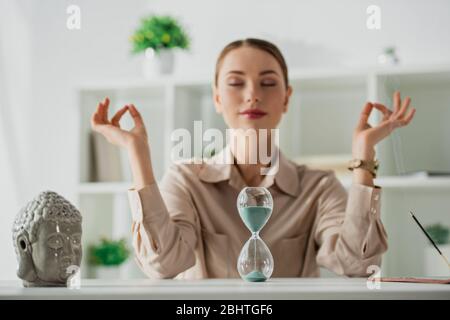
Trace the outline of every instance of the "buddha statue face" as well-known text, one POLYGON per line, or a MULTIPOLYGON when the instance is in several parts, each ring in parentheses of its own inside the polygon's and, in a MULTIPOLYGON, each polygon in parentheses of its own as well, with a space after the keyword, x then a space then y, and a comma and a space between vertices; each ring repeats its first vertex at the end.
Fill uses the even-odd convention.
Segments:
POLYGON ((72 204, 58 194, 49 191, 41 193, 25 207, 20 211, 15 221, 13 229, 13 239, 19 264, 17 274, 23 280, 24 286, 66 286, 67 280, 75 269, 80 267, 82 254, 81 239, 82 230, 81 223, 81 214, 72 204))

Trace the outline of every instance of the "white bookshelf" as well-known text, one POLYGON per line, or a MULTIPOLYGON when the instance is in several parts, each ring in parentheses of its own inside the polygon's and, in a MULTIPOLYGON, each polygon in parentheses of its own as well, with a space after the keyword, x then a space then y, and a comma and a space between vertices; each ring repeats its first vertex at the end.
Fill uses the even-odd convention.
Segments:
MULTIPOLYGON (((388 69, 318 70, 290 70, 290 81, 294 91, 288 112, 280 125, 280 147, 290 159, 334 154, 351 156, 351 135, 365 101, 379 101, 391 106, 393 91, 398 90, 412 97, 412 105, 417 108, 416 116, 409 127, 400 129, 391 137, 377 146, 377 156, 381 161, 380 174, 375 183, 383 187, 382 217, 390 238, 390 249, 383 263, 383 272, 389 275, 419 275, 422 271, 420 252, 410 265, 406 266, 398 261, 411 258, 406 255, 412 242, 417 241, 415 248, 425 247, 426 241, 420 238, 418 230, 406 220, 399 220, 397 211, 404 211, 411 206, 429 212, 423 221, 428 223, 441 222, 450 225, 450 177, 412 177, 400 175, 406 172, 421 170, 450 171, 450 83, 450 66, 397 67, 388 69)), ((170 151, 173 144, 169 139, 173 129, 184 128, 193 133, 193 121, 203 119, 203 130, 210 128, 227 129, 223 119, 215 112, 211 94, 212 75, 200 75, 191 77, 163 77, 155 80, 127 79, 100 81, 82 84, 77 88, 79 100, 79 159, 78 205, 85 218, 84 240, 86 245, 102 236, 130 236, 131 219, 126 197, 127 190, 132 186, 126 155, 121 152, 123 179, 119 181, 100 182, 92 181, 92 149, 89 141, 90 127, 90 117, 98 102, 106 96, 111 98, 112 111, 127 103, 134 103, 142 113, 148 131, 153 165, 157 179, 161 179, 170 162, 170 151)), ((351 176, 341 177, 342 184, 348 188, 351 183, 351 176)), ((125 117, 123 127, 131 128, 131 119, 125 117)), ((140 273, 135 270, 129 272, 128 277, 136 276, 140 273)), ((370 122, 378 121, 378 117, 374 115, 370 122)))
MULTIPOLYGON (((441 188, 450 188, 450 178, 444 177, 408 177, 387 176, 375 179, 375 183, 385 188, 393 189, 408 188, 426 189, 441 188)), ((101 194, 122 194, 132 187, 132 181, 128 182, 122 182, 110 183, 106 182, 92 183, 83 183, 79 184, 77 191, 80 194, 90 195, 101 194)), ((350 176, 346 177, 338 176, 338 178, 345 188, 349 188, 352 182, 352 177, 350 176)))

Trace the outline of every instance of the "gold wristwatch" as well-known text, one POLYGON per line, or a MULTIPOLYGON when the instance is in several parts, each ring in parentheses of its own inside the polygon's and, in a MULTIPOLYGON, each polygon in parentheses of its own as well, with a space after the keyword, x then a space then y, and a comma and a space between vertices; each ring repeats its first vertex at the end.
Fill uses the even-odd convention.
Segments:
POLYGON ((357 168, 359 168, 367 170, 372 174, 374 178, 376 178, 378 167, 379 169, 379 164, 378 160, 369 160, 354 159, 350 160, 348 165, 348 169, 352 171, 357 168))

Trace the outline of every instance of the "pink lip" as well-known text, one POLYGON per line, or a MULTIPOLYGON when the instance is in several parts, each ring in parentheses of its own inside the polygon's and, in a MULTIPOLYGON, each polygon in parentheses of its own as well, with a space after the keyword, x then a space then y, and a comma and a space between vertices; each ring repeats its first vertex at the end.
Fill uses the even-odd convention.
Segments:
POLYGON ((244 111, 239 114, 242 115, 249 119, 257 119, 262 117, 266 115, 267 113, 257 109, 248 109, 244 111))

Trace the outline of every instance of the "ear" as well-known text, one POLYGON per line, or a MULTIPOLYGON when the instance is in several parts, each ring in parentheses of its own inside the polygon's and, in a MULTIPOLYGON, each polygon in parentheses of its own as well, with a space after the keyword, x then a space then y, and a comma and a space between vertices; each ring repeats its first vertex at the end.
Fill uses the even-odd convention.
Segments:
POLYGON ((24 231, 17 237, 16 244, 18 249, 19 255, 19 266, 17 272, 18 277, 29 282, 35 281, 37 277, 34 266, 32 255, 32 247, 30 242, 28 232, 24 231))
POLYGON ((292 94, 293 91, 292 86, 289 85, 286 91, 285 101, 284 104, 284 108, 283 112, 286 113, 288 110, 290 98, 292 94))
POLYGON ((212 84, 212 90, 214 103, 216 112, 219 114, 223 113, 222 112, 222 106, 219 93, 218 94, 218 89, 215 84, 212 84))

